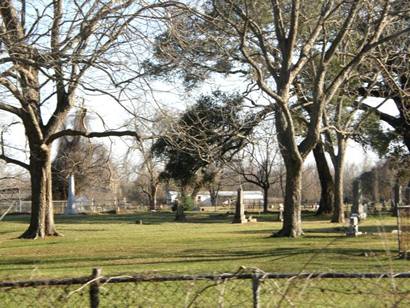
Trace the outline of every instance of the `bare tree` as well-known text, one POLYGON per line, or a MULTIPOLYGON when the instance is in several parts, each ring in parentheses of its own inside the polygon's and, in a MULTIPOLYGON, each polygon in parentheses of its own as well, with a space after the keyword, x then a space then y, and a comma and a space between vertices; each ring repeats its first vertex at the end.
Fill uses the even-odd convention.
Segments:
POLYGON ((319 203, 319 207, 317 211, 317 215, 325 214, 329 214, 333 213, 334 187, 334 183, 333 179, 326 156, 325 150, 321 139, 318 143, 313 150, 313 152, 320 182, 321 194, 319 203))
POLYGON ((139 169, 136 172, 138 177, 136 183, 138 188, 147 196, 150 210, 157 210, 157 196, 158 188, 161 182, 160 175, 163 167, 162 165, 162 161, 159 157, 154 155, 152 151, 152 147, 155 142, 155 138, 148 141, 136 140, 134 147, 141 155, 140 159, 142 160, 137 168, 139 169))
MULTIPOLYGON (((225 160, 229 159, 247 143, 246 137, 252 129, 253 115, 249 118, 242 114, 241 102, 242 97, 236 94, 232 95, 217 91, 209 95, 203 95, 187 110, 177 117, 178 121, 167 121, 166 133, 156 141, 153 147, 153 152, 166 161, 161 177, 167 180, 173 180, 179 187, 182 200, 186 200, 190 189, 190 198, 193 202, 201 188, 217 174, 212 168, 219 168, 225 160)), ((177 211, 177 220, 179 216, 180 211, 177 211)), ((181 210, 181 216, 185 218, 181 210)))
MULTIPOLYGON (((58 145, 57 152, 52 162, 52 187, 54 199, 67 199, 68 178, 71 174, 75 177, 76 185, 76 194, 86 196, 90 198, 96 198, 98 196, 103 199, 107 194, 112 196, 114 192, 112 188, 117 175, 116 169, 111 158, 111 151, 105 144, 92 142, 90 139, 85 139, 80 136, 64 136, 58 140, 58 145)), ((73 123, 67 124, 65 128, 69 128, 70 125, 73 130, 80 131, 87 131, 86 122, 87 122, 86 109, 81 107, 70 121, 73 123)))
POLYGON ((2 49, 1 58, 2 67, 0 75, 0 85, 4 91, 0 106, 0 111, 9 115, 23 124, 30 153, 29 163, 12 157, 3 151, 0 158, 9 163, 13 163, 29 171, 31 176, 32 196, 32 205, 30 225, 21 238, 32 238, 59 235, 54 224, 51 189, 51 144, 61 136, 81 136, 89 138, 111 136, 139 136, 133 131, 114 131, 108 130, 101 132, 78 131, 71 129, 61 129, 62 124, 75 104, 76 93, 80 90, 90 93, 104 93, 115 99, 115 93, 119 93, 124 85, 138 77, 137 72, 130 76, 130 64, 124 63, 124 54, 128 57, 137 55, 136 42, 144 38, 143 33, 139 31, 139 26, 145 30, 144 20, 151 15, 154 8, 168 5, 160 2, 146 5, 144 1, 110 1, 88 0, 69 2, 61 0, 52 0, 34 4, 23 1, 1 0, 0 5, 0 37, 2 49), (102 89, 103 81, 117 91, 109 92, 106 87, 102 89))
POLYGON ((210 195, 211 205, 216 207, 218 202, 219 191, 222 190, 224 173, 225 169, 223 164, 217 165, 213 164, 209 164, 202 172, 202 178, 203 184, 207 189, 210 195))
POLYGON ((267 122, 252 135, 248 137, 251 141, 239 154, 232 166, 236 173, 243 177, 244 180, 255 185, 263 190, 263 209, 264 213, 268 213, 269 199, 269 192, 271 187, 279 182, 282 176, 280 168, 281 162, 280 152, 276 142, 272 136, 274 135, 274 127, 272 122, 267 122))
POLYGON ((299 0, 279 1, 210 1, 205 10, 189 9, 172 20, 167 33, 160 38, 159 47, 161 65, 171 64, 170 69, 183 66, 180 70, 186 82, 207 78, 201 71, 244 74, 260 89, 269 100, 268 104, 254 104, 261 109, 257 117, 262 120, 268 114, 274 114, 278 141, 286 168, 286 183, 285 206, 283 228, 275 235, 297 237, 302 234, 300 201, 302 166, 307 156, 316 145, 322 129, 321 124, 324 109, 337 93, 339 89, 351 76, 360 63, 378 46, 400 35, 409 32, 410 28, 406 25, 393 29, 389 26, 402 18, 392 6, 390 0, 366 1, 326 1, 316 2, 299 0), (295 95, 294 86, 301 74, 309 64, 314 67, 313 83, 306 85, 310 88, 302 90, 311 93, 310 114, 306 119, 306 129, 303 136, 298 135, 296 128, 295 111, 301 107, 294 99, 295 95), (345 55, 346 61, 339 63, 338 67, 331 65, 334 58, 345 51, 345 45, 354 44, 345 55), (357 24, 365 28, 360 31, 354 30, 357 24), (356 38, 365 33, 360 41, 356 38))
POLYGON ((302 196, 301 198, 304 204, 314 203, 318 200, 319 194, 319 188, 320 182, 318 179, 318 174, 316 166, 312 164, 307 164, 305 163, 303 167, 303 171, 302 172, 303 176, 302 183, 302 196))

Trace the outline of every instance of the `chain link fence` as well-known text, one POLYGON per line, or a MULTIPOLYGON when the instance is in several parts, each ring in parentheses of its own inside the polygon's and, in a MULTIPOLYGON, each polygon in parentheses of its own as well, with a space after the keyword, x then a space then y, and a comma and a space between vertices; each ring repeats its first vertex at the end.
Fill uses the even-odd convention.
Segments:
POLYGON ((9 282, 0 282, 0 299, 1 307, 189 307, 410 307, 410 273, 390 274, 386 273, 380 274, 370 273, 354 274, 332 273, 315 273, 285 274, 267 273, 257 270, 251 271, 241 270, 233 274, 207 275, 142 275, 102 276, 100 270, 95 269, 90 277, 65 279, 9 282))
POLYGON ((397 214, 398 230, 398 234, 399 254, 401 258, 410 259, 410 204, 405 206, 397 206, 397 214))

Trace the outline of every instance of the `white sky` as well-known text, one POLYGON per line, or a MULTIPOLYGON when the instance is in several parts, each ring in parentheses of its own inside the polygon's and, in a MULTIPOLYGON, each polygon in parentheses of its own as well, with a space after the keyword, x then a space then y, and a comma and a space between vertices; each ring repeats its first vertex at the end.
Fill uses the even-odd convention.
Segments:
MULTIPOLYGON (((142 114, 147 113, 147 108, 154 108, 158 110, 164 108, 175 112, 179 112, 185 109, 189 103, 194 101, 200 92, 195 92, 189 95, 183 92, 181 85, 171 85, 160 82, 155 82, 151 84, 152 90, 148 96, 143 98, 149 102, 136 104, 135 112, 142 114)), ((103 119, 106 126, 112 129, 125 129, 124 124, 130 120, 130 114, 125 111, 122 107, 107 97, 101 96, 90 96, 85 99, 85 105, 88 110, 90 118, 90 131, 102 131, 104 128, 101 119, 103 119)), ((104 142, 107 146, 111 147, 114 161, 120 163, 128 148, 132 144, 132 140, 125 138, 112 137, 114 138, 94 139, 98 142, 104 142)), ((374 162, 378 160, 377 154, 370 152, 365 152, 360 145, 359 145, 350 140, 347 152, 347 161, 354 162, 359 164, 365 160, 374 162)), ((212 91, 218 89, 229 91, 234 91, 238 88, 238 80, 234 78, 226 79, 221 78, 209 83, 202 89, 202 93, 208 93, 212 91)), ((9 146, 20 149, 25 149, 24 139, 25 139, 23 127, 20 125, 15 127, 7 139, 9 146)), ((398 111, 395 105, 392 101, 386 101, 379 109, 384 112, 394 115, 398 115, 398 111)), ((365 103, 374 107, 378 106, 383 100, 381 99, 367 99, 365 103)), ((13 155, 24 160, 24 154, 20 151, 13 151, 13 155)), ((310 155, 305 163, 309 164, 314 163, 313 155, 310 155)), ((14 166, 8 165, 8 170, 13 170, 14 166)), ((3 111, 0 115, 3 117, 5 114, 3 111)), ((0 118, 1 123, 6 119, 0 118)))

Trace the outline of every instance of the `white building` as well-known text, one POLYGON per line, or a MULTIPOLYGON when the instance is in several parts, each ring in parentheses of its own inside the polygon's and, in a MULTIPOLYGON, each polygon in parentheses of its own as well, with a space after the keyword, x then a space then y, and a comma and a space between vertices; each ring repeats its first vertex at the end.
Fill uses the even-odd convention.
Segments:
MULTIPOLYGON (((243 191, 243 200, 244 204, 263 204, 263 193, 260 191, 243 191)), ((228 205, 235 202, 237 195, 237 191, 218 191, 217 204, 224 204, 228 205)), ((211 200, 210 193, 205 191, 201 191, 196 196, 196 200, 197 205, 202 206, 211 206, 211 200)), ((179 192, 175 191, 167 191, 167 203, 169 204, 174 203, 179 196, 179 192)))

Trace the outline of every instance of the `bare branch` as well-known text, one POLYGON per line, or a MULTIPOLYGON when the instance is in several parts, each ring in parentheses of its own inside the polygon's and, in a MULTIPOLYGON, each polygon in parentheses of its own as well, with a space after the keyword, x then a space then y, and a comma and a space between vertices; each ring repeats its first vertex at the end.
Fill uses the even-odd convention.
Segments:
POLYGON ((98 132, 94 132, 78 131, 70 129, 65 129, 51 135, 47 138, 45 142, 46 144, 50 144, 55 140, 61 137, 66 136, 80 136, 88 138, 93 138, 114 137, 112 136, 121 137, 128 136, 137 138, 138 141, 142 138, 137 132, 129 130, 122 131, 106 130, 108 131, 98 132))

